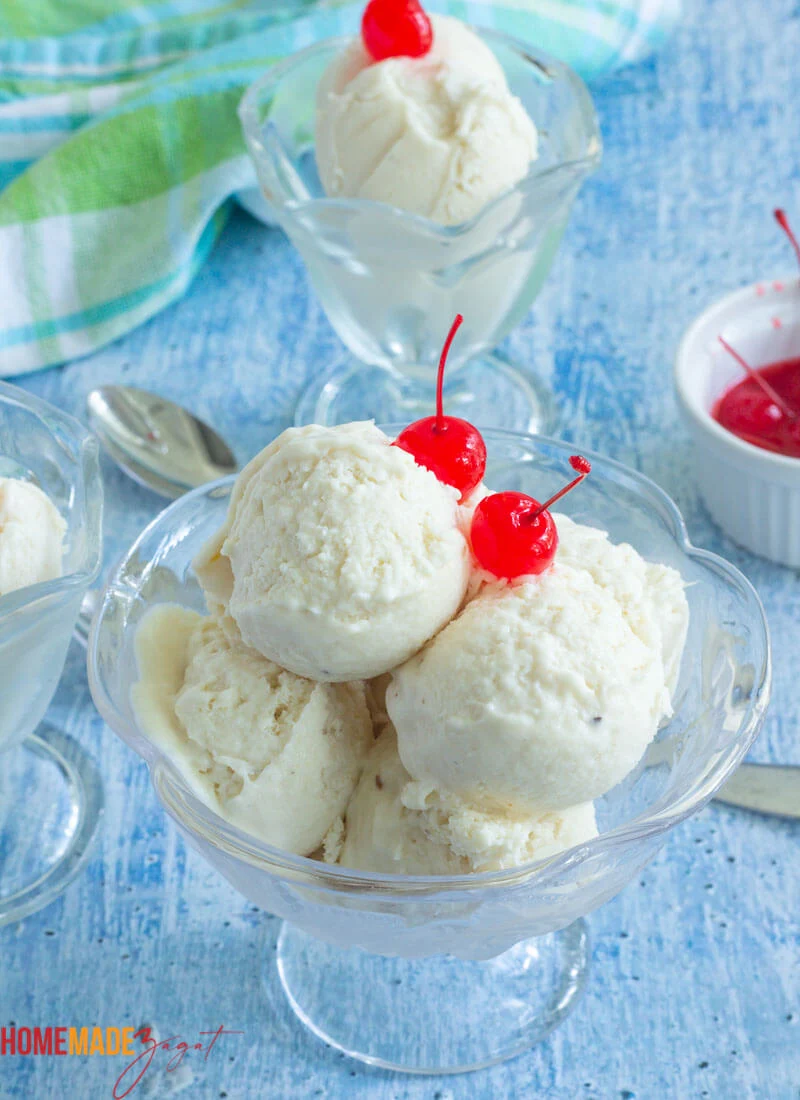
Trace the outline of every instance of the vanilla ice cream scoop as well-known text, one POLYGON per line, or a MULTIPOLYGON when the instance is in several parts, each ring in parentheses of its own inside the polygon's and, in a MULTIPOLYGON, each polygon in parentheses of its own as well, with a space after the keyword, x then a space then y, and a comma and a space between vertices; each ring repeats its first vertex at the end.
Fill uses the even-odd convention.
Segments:
POLYGON ((537 154, 537 131, 521 102, 510 93, 503 70, 490 48, 462 22, 450 17, 432 15, 433 45, 428 54, 418 58, 394 57, 374 63, 358 36, 323 74, 317 94, 316 153, 319 176, 328 197, 378 200, 447 225, 462 223, 524 177, 537 154))
POLYGON ((597 583, 613 592, 633 630, 649 646, 660 646, 667 687, 672 695, 676 687, 689 624, 689 611, 682 579, 677 570, 666 565, 646 561, 627 543, 613 544, 609 539, 608 533, 597 528, 577 523, 565 515, 557 514, 555 518, 559 535, 558 561, 588 570, 597 583))
POLYGON ((368 757, 361 777, 348 806, 338 862, 352 869, 401 874, 455 874, 503 869, 546 858, 598 835, 592 803, 530 817, 515 817, 505 814, 487 813, 466 804, 457 797, 412 781, 398 754, 395 732, 390 726, 380 735, 368 757))
MULTIPOLYGON (((657 604, 646 588, 623 595, 626 579, 611 580, 578 564, 570 565, 560 553, 550 571, 512 586, 500 583, 485 587, 423 651, 395 671, 386 698, 387 711, 396 728, 400 755, 407 770, 423 784, 447 789, 484 810, 518 814, 565 808, 598 797, 624 778, 637 763, 671 706, 657 604)), ((613 578, 615 563, 610 559, 605 567, 613 578)), ((625 556, 618 559, 615 567, 625 569, 625 556)))
POLYGON ((272 845, 306 856, 319 847, 332 824, 342 816, 374 737, 362 683, 318 684, 285 671, 228 636, 218 621, 172 605, 158 605, 144 617, 136 635, 136 649, 139 678, 132 691, 132 701, 142 728, 176 763, 204 801, 233 824, 272 845))
POLYGON ((464 599, 470 569, 469 554, 457 493, 389 441, 370 421, 330 428, 314 425, 285 431, 244 469, 236 484, 225 525, 200 554, 194 566, 212 609, 237 628, 244 642, 280 666, 319 681, 361 680, 379 676, 408 658, 451 619, 464 599))
POLYGON ((46 494, 34 484, 14 478, 0 478, 0 596, 24 587, 61 577, 62 571, 63 540, 66 529, 66 522, 46 494))

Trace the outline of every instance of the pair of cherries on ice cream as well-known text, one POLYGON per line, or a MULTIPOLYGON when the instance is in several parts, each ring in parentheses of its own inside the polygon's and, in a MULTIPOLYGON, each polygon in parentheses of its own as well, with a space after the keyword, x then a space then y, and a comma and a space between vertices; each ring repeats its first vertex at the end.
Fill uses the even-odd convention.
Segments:
MULTIPOLYGON (((475 508, 470 532, 473 554, 481 567, 498 578, 512 580, 523 576, 540 574, 552 564, 558 544, 557 525, 548 509, 585 478, 591 470, 590 462, 577 454, 569 459, 577 475, 571 482, 543 503, 520 492, 499 492, 484 497, 475 508)), ((418 464, 430 470, 440 481, 457 489, 463 503, 483 480, 487 454, 485 443, 478 429, 463 419, 443 415, 443 380, 446 361, 453 339, 463 320, 462 315, 457 315, 445 342, 440 359, 437 381, 436 415, 413 422, 399 434, 394 444, 412 455, 418 464)))

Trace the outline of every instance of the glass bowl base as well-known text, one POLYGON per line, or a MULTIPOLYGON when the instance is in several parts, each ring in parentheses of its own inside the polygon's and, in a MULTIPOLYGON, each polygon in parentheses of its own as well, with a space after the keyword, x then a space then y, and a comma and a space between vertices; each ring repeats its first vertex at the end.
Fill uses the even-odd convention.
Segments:
POLYGON ((20 920, 42 908, 55 899, 81 870, 88 856, 95 831, 103 810, 102 784, 95 765, 74 740, 50 726, 41 726, 18 747, 5 753, 0 761, 0 926, 20 920))
POLYGON ((418 1074, 443 1074, 474 1071, 514 1057, 544 1038, 568 1015, 584 986, 589 958, 589 937, 586 923, 581 919, 560 932, 524 941, 493 959, 475 962, 442 955, 420 959, 389 958, 326 944, 285 922, 278 941, 277 965, 281 985, 295 1014, 318 1038, 358 1061, 384 1068, 418 1074))
MULTIPOLYGON (((295 426, 317 423, 331 426, 357 420, 373 419, 378 423, 406 423, 431 415, 435 410, 435 371, 429 368, 408 368, 392 370, 350 359, 328 374, 312 383, 300 398, 295 415, 295 426)), ((550 393, 537 378, 495 354, 471 359, 445 376, 444 399, 445 412, 468 420, 480 427, 501 427, 512 430, 544 434, 552 431, 555 423, 554 405, 550 393)))

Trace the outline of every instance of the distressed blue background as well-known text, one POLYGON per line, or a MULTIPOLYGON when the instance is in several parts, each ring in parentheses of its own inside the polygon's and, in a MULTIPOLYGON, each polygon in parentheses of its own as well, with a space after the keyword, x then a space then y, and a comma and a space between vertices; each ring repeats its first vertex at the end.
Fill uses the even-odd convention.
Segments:
MULTIPOLYGON (((92 750, 105 777, 107 809, 99 845, 87 871, 58 902, 20 925, 0 930, 0 1024, 153 1023, 162 1034, 194 1034, 219 1023, 245 1031, 171 1085, 198 1099, 338 1096, 451 1100, 479 1097, 760 1100, 800 1098, 800 887, 799 826, 712 807, 674 833, 660 856, 623 895, 591 918, 594 962, 588 993, 552 1039, 509 1064, 463 1078, 414 1079, 358 1067, 305 1034, 276 995, 265 996, 259 969, 272 954, 279 922, 254 910, 185 846, 156 804, 143 766, 101 723, 90 703, 81 650, 74 646, 50 716, 92 750)), ((681 332, 696 313, 719 295, 753 279, 791 270, 791 254, 771 219, 772 207, 784 204, 800 225, 800 7, 795 0, 688 0, 685 24, 663 55, 594 89, 606 142, 603 168, 584 190, 551 277, 533 311, 509 342, 509 352, 529 362, 551 382, 560 403, 564 434, 644 470, 679 501, 694 541, 730 557, 755 583, 767 607, 775 645, 775 700, 754 759, 799 762, 800 686, 797 675, 800 590, 796 574, 750 557, 713 527, 696 495, 692 456, 672 394, 671 363, 681 332)), ((243 461, 287 424, 305 381, 342 354, 287 240, 238 213, 186 300, 99 355, 25 380, 25 387, 81 415, 87 391, 102 381, 133 382, 184 400, 234 440, 243 461)), ((0 1098, 109 1098, 119 1059, 6 1059, 0 1062, 0 1098)), ((118 554, 161 504, 107 466, 108 558, 118 554)), ((169 1095, 163 1077, 149 1095, 169 1095)))

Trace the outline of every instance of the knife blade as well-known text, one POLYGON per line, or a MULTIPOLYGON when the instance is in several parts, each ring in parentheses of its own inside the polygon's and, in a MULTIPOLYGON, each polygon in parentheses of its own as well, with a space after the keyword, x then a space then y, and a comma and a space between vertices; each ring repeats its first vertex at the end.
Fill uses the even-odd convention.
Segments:
POLYGON ((714 797, 716 801, 748 810, 790 818, 800 819, 800 767, 787 765, 765 765, 744 763, 714 797))

